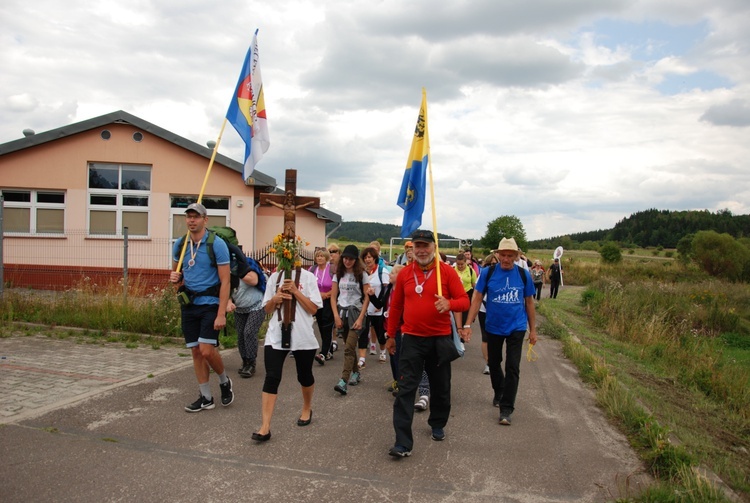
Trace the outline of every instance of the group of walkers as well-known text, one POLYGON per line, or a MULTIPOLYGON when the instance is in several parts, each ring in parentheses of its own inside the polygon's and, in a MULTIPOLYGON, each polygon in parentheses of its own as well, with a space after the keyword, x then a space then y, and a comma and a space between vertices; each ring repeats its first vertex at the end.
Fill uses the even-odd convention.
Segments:
POLYGON ((219 377, 222 406, 231 405, 235 393, 217 348, 219 331, 226 325, 226 312, 234 310, 242 365, 238 375, 247 378, 255 374, 258 349, 257 332, 264 319, 269 318, 263 353, 265 372, 261 401, 261 425, 251 436, 258 443, 271 439, 271 422, 285 361, 293 358, 302 395, 302 407, 297 424, 302 427, 311 424, 313 416, 314 364, 330 365, 341 339, 344 348, 340 376, 331 388, 343 398, 360 384, 368 350, 381 364, 389 361, 393 380, 387 388, 394 394, 393 419, 395 442, 388 454, 398 458, 410 456, 413 446, 412 423, 415 410, 429 410, 428 423, 433 441, 443 441, 451 407, 451 361, 460 354, 456 347, 471 342, 473 321, 478 318, 482 336, 482 349, 493 392, 492 405, 499 408, 499 425, 510 425, 517 394, 523 341, 528 331, 530 344, 536 343, 535 302, 547 277, 554 286, 555 263, 546 274, 538 261, 529 267, 512 238, 503 240, 481 264, 468 252, 458 256, 454 267, 437 255, 433 232, 419 229, 405 245, 405 253, 390 267, 380 255, 380 244, 375 241, 361 251, 352 243, 341 249, 336 244, 315 251, 313 265, 308 269, 297 268, 289 279, 277 271, 266 278, 261 270, 252 269, 242 278, 230 301, 229 254, 221 238, 208 245, 207 215, 204 206, 194 203, 185 210, 189 235, 189 260, 181 272, 177 270, 181 249, 176 245, 173 251, 175 266, 170 278, 190 300, 182 305, 182 327, 187 347, 191 349, 200 394, 197 400, 184 408, 190 413, 215 408, 209 381, 209 368, 219 377), (291 334, 284 334, 282 310, 291 304, 292 314, 291 334), (321 342, 312 328, 316 322, 321 342), (506 349, 503 369, 503 345, 506 349))

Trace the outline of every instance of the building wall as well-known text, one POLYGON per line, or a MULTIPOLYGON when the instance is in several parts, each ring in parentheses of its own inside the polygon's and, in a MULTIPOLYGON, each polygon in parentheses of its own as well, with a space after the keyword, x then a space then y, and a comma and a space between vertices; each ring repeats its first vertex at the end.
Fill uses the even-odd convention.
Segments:
MULTIPOLYGON (((4 236, 4 263, 8 264, 58 268, 110 268, 122 270, 124 255, 122 238, 87 237, 88 162, 98 162, 152 165, 148 237, 130 237, 128 245, 128 266, 132 269, 157 270, 170 269, 170 241, 172 237, 172 216, 182 219, 182 212, 170 208, 170 196, 195 196, 200 192, 208 167, 208 159, 129 124, 114 123, 0 156, 0 188, 65 190, 65 234, 61 236, 4 236), (110 140, 102 140, 101 133, 105 128, 111 132, 110 140), (143 133, 142 142, 133 141, 133 132, 143 133)), ((283 229, 283 215, 281 210, 273 207, 259 207, 256 215, 256 202, 263 189, 245 185, 239 172, 215 162, 205 185, 204 197, 229 197, 228 222, 237 232, 239 241, 247 251, 261 248, 283 229)), ((297 214, 297 232, 312 246, 325 246, 325 221, 317 218, 315 214, 303 209, 297 214)), ((209 218, 209 225, 216 225, 219 221, 209 218)))

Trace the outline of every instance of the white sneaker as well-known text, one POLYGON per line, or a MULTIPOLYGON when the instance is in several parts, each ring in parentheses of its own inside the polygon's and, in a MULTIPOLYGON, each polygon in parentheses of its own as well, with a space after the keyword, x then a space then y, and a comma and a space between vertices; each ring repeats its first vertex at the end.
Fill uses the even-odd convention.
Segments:
POLYGON ((377 348, 375 344, 373 343, 370 344, 369 353, 371 355, 376 355, 377 353, 377 348))
POLYGON ((488 375, 490 374, 489 366, 487 365, 485 365, 483 372, 483 374, 488 375))
POLYGON ((421 395, 417 401, 414 406, 416 410, 420 411, 424 411, 427 410, 429 402, 429 397, 425 395, 421 395))
POLYGON ((381 363, 385 363, 387 360, 387 351, 385 350, 381 350, 380 353, 379 358, 379 362, 381 363))
POLYGON ((358 364, 359 368, 360 369, 364 369, 366 366, 366 362, 365 358, 359 358, 358 364))

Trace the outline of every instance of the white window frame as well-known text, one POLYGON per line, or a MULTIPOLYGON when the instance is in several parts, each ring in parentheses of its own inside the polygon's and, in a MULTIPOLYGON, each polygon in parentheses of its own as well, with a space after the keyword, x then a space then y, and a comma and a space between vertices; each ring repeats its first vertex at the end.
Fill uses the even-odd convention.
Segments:
POLYGON ((89 175, 92 164, 100 164, 118 168, 118 187, 122 187, 122 171, 124 167, 129 169, 138 168, 149 172, 149 188, 152 184, 153 166, 144 164, 110 163, 88 163, 86 172, 87 182, 87 194, 86 229, 88 238, 102 238, 107 239, 123 237, 123 213, 146 213, 147 234, 134 234, 130 230, 128 238, 137 239, 150 239, 152 190, 128 190, 119 188, 115 189, 93 188, 89 187, 89 175), (91 217, 92 211, 101 211, 115 213, 115 234, 91 233, 91 217), (131 206, 123 204, 123 200, 128 197, 136 197, 147 198, 148 202, 147 206, 131 206), (91 203, 92 196, 115 197, 115 205, 103 205, 91 203))
POLYGON ((4 188, 2 192, 14 192, 23 193, 25 192, 30 194, 30 202, 25 202, 9 201, 4 198, 3 203, 4 208, 16 208, 29 209, 29 232, 16 232, 6 231, 2 233, 6 236, 30 236, 53 237, 64 237, 66 225, 66 207, 67 195, 65 190, 28 189, 16 188, 4 188), (54 209, 63 211, 63 228, 61 232, 39 232, 37 229, 37 210, 41 209, 54 209), (63 203, 44 203, 38 202, 38 195, 41 194, 62 194, 64 201, 63 203))

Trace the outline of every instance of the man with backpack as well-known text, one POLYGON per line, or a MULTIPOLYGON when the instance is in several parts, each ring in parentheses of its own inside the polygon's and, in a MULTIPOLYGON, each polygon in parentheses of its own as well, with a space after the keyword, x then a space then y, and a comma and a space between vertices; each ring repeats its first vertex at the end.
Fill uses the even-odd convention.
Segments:
POLYGON ((170 282, 180 285, 178 296, 181 306, 181 324, 187 347, 191 349, 195 374, 198 381, 200 392, 198 399, 184 408, 188 412, 197 412, 215 408, 209 381, 209 367, 219 376, 222 406, 229 406, 234 398, 231 380, 227 377, 221 356, 217 349, 219 331, 226 326, 226 311, 230 293, 230 259, 228 247, 222 239, 213 235, 206 227, 208 220, 206 208, 202 204, 192 203, 185 209, 186 221, 189 234, 182 271, 176 271, 185 241, 178 239, 173 248, 173 270, 170 274, 170 282), (213 241, 208 247, 209 238, 213 241))
POLYGON ((518 246, 513 238, 503 238, 494 252, 498 259, 498 264, 483 268, 481 272, 473 295, 467 321, 460 332, 463 337, 471 336, 471 324, 477 315, 484 296, 487 295, 485 329, 487 336, 488 362, 494 395, 493 406, 500 408, 500 425, 510 425, 519 383, 520 365, 524 338, 528 326, 530 344, 535 344, 537 340, 534 300, 535 287, 528 272, 515 264, 519 254, 518 246), (505 373, 501 367, 504 343, 506 347, 505 373))

